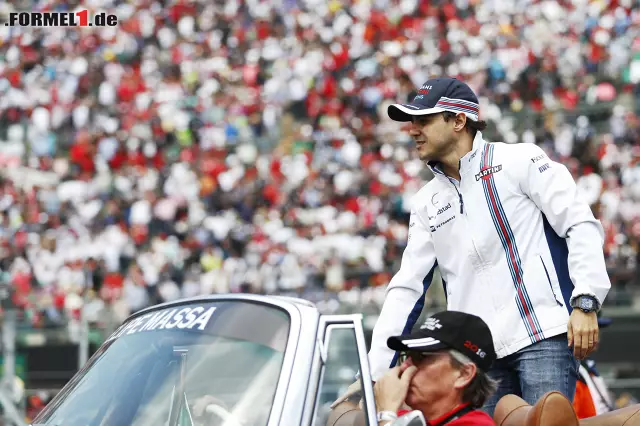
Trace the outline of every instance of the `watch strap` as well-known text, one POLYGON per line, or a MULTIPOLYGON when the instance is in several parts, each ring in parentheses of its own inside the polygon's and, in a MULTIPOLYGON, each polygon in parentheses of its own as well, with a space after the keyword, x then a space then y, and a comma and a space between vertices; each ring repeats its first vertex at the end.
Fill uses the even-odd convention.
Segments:
POLYGON ((397 419, 398 417, 397 413, 396 413, 392 411, 381 411, 377 413, 377 420, 378 422, 383 421, 393 421, 397 419))

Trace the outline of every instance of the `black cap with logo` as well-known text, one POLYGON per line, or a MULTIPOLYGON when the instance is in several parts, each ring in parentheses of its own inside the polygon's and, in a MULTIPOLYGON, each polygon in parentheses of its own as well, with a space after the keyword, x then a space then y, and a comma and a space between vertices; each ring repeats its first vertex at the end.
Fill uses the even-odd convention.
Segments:
POLYGON ((470 87, 465 83, 454 78, 443 77, 431 79, 422 85, 414 99, 411 103, 405 104, 393 104, 388 107, 388 115, 393 120, 403 122, 411 121, 413 116, 419 116, 439 113, 447 111, 458 113, 463 113, 470 119, 474 121, 479 121, 479 105, 478 98, 470 87))
POLYGON ((388 348, 399 351, 433 352, 445 349, 454 349, 467 356, 482 370, 487 372, 496 358, 492 335, 486 323, 479 317, 471 314, 455 311, 444 311, 435 314, 427 319, 420 329, 408 335, 390 337, 387 342, 388 348))

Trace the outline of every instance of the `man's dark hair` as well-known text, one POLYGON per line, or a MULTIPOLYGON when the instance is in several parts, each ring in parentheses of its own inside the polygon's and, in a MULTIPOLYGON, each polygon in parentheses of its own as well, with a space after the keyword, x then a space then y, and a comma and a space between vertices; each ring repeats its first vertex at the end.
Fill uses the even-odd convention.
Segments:
MULTIPOLYGON (((474 377, 464 390, 462 396, 463 402, 469 403, 471 407, 477 409, 481 408, 489 397, 497 390, 498 382, 488 376, 486 372, 478 368, 474 377)), ((456 351, 450 351, 450 359, 451 365, 455 368, 462 368, 466 363, 471 362, 466 356, 456 351)))
MULTIPOLYGON (((477 131, 484 131, 487 127, 487 123, 481 120, 479 121, 473 121, 467 117, 465 128, 467 131, 471 133, 472 137, 475 137, 477 131)), ((455 119, 457 113, 446 111, 442 113, 445 121, 447 122, 451 119, 455 119)))

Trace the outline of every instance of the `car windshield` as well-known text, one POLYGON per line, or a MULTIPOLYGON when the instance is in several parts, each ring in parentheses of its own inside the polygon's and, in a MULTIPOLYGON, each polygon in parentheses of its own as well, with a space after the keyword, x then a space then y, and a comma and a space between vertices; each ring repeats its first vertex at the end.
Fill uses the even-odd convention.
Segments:
POLYGON ((173 306, 134 317, 127 321, 110 337, 83 368, 34 421, 34 425, 67 426, 218 426, 263 426, 267 424, 280 373, 290 327, 290 318, 285 310, 252 302, 227 301, 173 306))

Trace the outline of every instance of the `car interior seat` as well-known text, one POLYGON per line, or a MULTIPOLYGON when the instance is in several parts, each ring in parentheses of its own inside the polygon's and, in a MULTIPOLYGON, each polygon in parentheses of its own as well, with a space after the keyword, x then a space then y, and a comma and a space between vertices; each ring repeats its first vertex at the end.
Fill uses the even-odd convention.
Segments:
POLYGON ((554 391, 545 394, 532 406, 516 395, 507 395, 500 399, 494 413, 494 422, 499 426, 640 426, 640 404, 638 404, 586 419, 578 419, 571 402, 561 393, 554 391))
POLYGON ((328 426, 366 426, 367 422, 365 415, 360 409, 357 402, 351 401, 345 401, 332 410, 326 424, 328 426))

